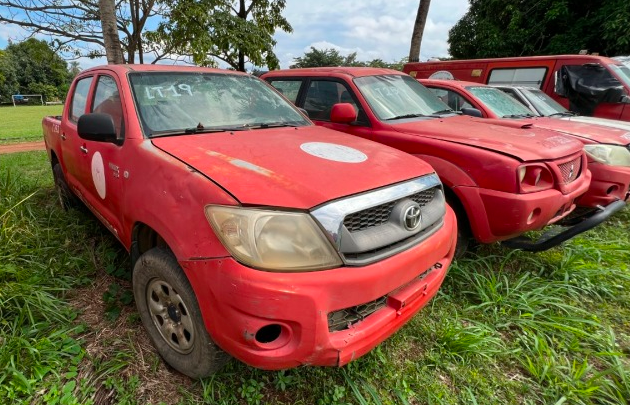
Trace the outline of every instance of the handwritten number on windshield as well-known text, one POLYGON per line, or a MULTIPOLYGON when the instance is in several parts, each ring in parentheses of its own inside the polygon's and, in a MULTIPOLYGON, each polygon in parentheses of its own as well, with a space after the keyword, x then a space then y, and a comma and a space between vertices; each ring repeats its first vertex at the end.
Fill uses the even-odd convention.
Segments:
POLYGON ((182 93, 186 93, 192 97, 192 89, 190 85, 184 84, 180 84, 176 86, 172 85, 167 87, 161 86, 145 87, 147 99, 166 98, 170 96, 175 97, 180 97, 183 95, 177 90, 179 89, 182 93))

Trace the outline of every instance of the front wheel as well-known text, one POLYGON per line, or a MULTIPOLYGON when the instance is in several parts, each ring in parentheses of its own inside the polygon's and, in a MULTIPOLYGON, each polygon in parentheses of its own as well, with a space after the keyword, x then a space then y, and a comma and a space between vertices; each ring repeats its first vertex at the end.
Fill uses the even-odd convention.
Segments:
POLYGON ((206 330, 194 292, 173 254, 168 250, 161 248, 153 248, 142 255, 136 263, 133 273, 133 291, 137 307, 144 326, 159 353, 167 363, 180 372, 193 378, 202 378, 219 370, 229 358, 212 340, 206 330))

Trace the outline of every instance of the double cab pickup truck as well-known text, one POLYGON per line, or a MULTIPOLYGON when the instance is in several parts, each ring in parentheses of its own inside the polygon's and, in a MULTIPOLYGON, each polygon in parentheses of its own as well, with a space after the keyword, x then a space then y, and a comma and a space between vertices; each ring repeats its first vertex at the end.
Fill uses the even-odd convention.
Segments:
POLYGON ((85 204, 131 254, 133 291, 140 317, 160 355, 177 370, 192 377, 203 377, 217 370, 229 354, 250 365, 266 369, 281 369, 304 365, 342 365, 365 354, 407 322, 437 293, 453 257, 457 233, 455 215, 446 205, 442 185, 430 165, 395 149, 316 126, 262 80, 242 73, 202 68, 144 65, 112 65, 84 70, 73 80, 62 116, 43 119, 44 137, 61 205, 85 204))
POLYGON ((456 212, 458 220, 458 254, 462 253, 471 238, 484 244, 499 241, 518 241, 518 248, 534 251, 548 249, 599 223, 594 220, 564 227, 557 235, 526 241, 516 238, 529 231, 540 229, 563 220, 576 208, 575 202, 589 187, 591 175, 587 168, 587 158, 579 141, 529 124, 512 126, 492 125, 480 119, 457 114, 411 76, 393 70, 374 68, 311 68, 273 71, 261 76, 297 105, 305 109, 318 125, 382 143, 409 153, 432 164, 443 183, 447 200, 456 212))
POLYGON ((583 218, 589 218, 595 215, 605 218, 624 208, 630 194, 630 133, 622 129, 583 122, 577 122, 561 119, 561 114, 551 117, 536 117, 521 103, 500 89, 477 83, 453 80, 442 80, 420 79, 421 83, 430 89, 453 109, 484 118, 496 125, 523 125, 530 124, 536 127, 552 130, 582 142, 589 161, 589 169, 592 173, 591 185, 586 193, 577 200, 579 210, 574 217, 578 214, 583 218))

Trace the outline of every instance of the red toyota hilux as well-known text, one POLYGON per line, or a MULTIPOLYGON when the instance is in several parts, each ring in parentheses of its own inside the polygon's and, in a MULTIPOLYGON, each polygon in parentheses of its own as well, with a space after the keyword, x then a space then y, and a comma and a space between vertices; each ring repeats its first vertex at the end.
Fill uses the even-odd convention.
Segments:
POLYGON ((529 124, 506 126, 489 124, 480 119, 456 114, 430 91, 409 76, 393 70, 373 68, 311 68, 273 71, 261 76, 297 105, 305 109, 317 124, 389 145, 419 157, 433 165, 444 185, 447 199, 456 212, 459 221, 458 253, 462 251, 471 238, 483 243, 505 241, 509 245, 532 251, 548 249, 604 221, 611 213, 605 210, 564 228, 560 233, 524 242, 519 236, 528 231, 541 229, 550 224, 562 222, 574 209, 576 200, 589 188, 591 174, 587 169, 587 159, 580 142, 552 131, 536 128, 529 124))
POLYGON ((567 136, 571 136, 583 143, 589 162, 589 169, 592 173, 592 180, 589 189, 577 202, 579 209, 572 219, 579 220, 578 214, 585 217, 604 210, 611 213, 621 210, 630 196, 630 135, 626 130, 588 123, 574 122, 547 117, 534 117, 530 110, 500 89, 476 83, 452 80, 437 80, 421 79, 420 82, 431 90, 454 110, 481 117, 497 125, 517 125, 532 124, 536 127, 553 130, 567 136))
POLYGON ((150 65, 112 65, 85 70, 73 80, 62 116, 44 118, 44 136, 61 204, 84 203, 130 252, 133 265, 133 291, 141 318, 160 355, 177 370, 196 378, 215 372, 227 356, 223 351, 251 365, 271 370, 303 365, 342 365, 363 355, 400 328, 437 293, 455 252, 456 222, 452 211, 447 207, 439 178, 428 164, 395 149, 316 126, 263 81, 242 73, 200 68, 150 65))

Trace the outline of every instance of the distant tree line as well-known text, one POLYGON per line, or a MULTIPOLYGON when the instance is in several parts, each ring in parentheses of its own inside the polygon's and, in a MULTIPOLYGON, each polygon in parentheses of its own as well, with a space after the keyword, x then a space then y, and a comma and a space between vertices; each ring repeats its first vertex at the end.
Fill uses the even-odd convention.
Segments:
POLYGON ((73 61, 69 64, 56 54, 45 41, 31 38, 25 41, 17 43, 10 43, 4 50, 0 50, 0 102, 4 103, 11 102, 11 96, 17 94, 42 94, 45 101, 60 100, 64 98, 72 79, 79 71, 78 63, 73 61))
POLYGON ((533 1, 511 0, 469 0, 470 8, 464 16, 449 32, 449 52, 452 57, 459 59, 560 54, 575 54, 582 50, 607 56, 630 55, 630 0, 541 0, 533 1))
POLYGON ((376 59, 369 61, 361 61, 357 60, 357 52, 353 52, 346 56, 341 55, 339 51, 335 49, 317 49, 311 46, 310 51, 306 52, 303 56, 295 58, 291 68, 326 67, 344 66, 357 67, 369 67, 388 68, 398 70, 402 70, 402 66, 407 62, 407 57, 395 62, 386 62, 381 59, 376 59))

